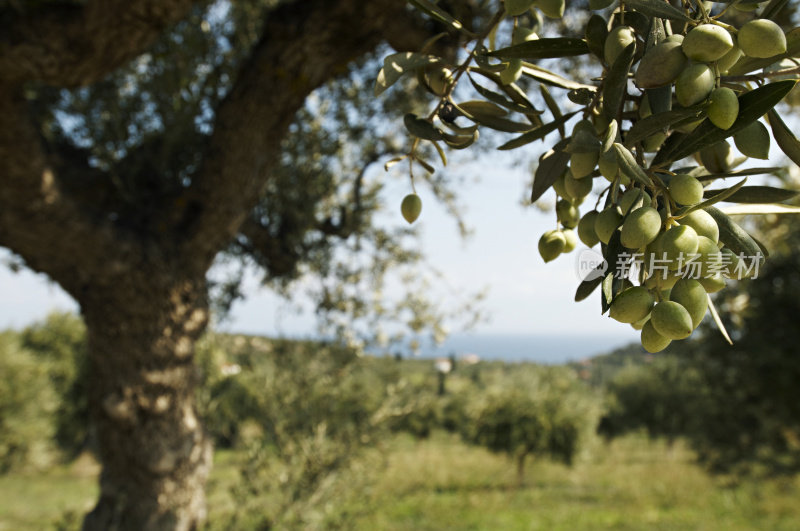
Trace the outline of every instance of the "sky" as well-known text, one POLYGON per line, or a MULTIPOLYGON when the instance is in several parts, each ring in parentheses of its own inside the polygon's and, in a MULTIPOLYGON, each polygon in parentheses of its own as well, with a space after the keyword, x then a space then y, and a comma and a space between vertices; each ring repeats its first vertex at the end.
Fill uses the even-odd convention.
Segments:
MULTIPOLYGON (((514 334, 580 334, 598 336, 618 336, 620 345, 636 340, 639 335, 635 331, 600 314, 597 294, 578 304, 572 300, 579 281, 576 265, 577 250, 545 265, 538 253, 537 244, 541 234, 555 226, 555 213, 522 206, 522 198, 528 194, 529 170, 527 164, 509 168, 513 161, 500 155, 491 157, 491 164, 453 161, 447 170, 465 175, 465 185, 459 187, 460 199, 468 226, 473 230, 472 234, 466 241, 460 237, 455 223, 424 185, 416 187, 424 203, 422 215, 417 222, 421 229, 423 250, 434 267, 443 272, 449 285, 456 290, 474 291, 486 287, 489 294, 482 307, 490 318, 476 327, 473 333, 514 334)), ((313 334, 315 322, 310 310, 302 311, 303 299, 289 303, 259 286, 256 275, 250 275, 245 282, 246 299, 235 304, 229 319, 218 327, 223 330, 271 335, 308 336, 313 334)), ((78 310, 74 301, 45 276, 27 271, 13 273, 4 267, 0 267, 0 328, 20 328, 41 319, 54 310, 78 310)), ((405 223, 399 212, 399 202, 408 191, 408 181, 398 175, 391 179, 386 194, 396 198, 396 211, 389 210, 384 216, 387 223, 405 223)), ((545 195, 545 199, 554 202, 553 191, 545 195)), ((582 212, 592 206, 582 206, 582 212)))

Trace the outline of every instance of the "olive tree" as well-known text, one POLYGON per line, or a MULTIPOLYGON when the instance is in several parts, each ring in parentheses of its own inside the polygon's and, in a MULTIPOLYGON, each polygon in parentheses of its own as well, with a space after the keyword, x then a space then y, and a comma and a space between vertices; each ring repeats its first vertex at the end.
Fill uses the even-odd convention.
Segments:
MULTIPOLYGON (((211 463, 211 445, 196 411, 193 348, 209 323, 211 286, 223 301, 238 294, 237 278, 210 286, 207 273, 220 252, 263 268, 266 280, 278 287, 310 270, 321 275, 319 313, 333 316, 346 311, 356 323, 374 318, 362 299, 366 288, 377 292, 388 268, 411 266, 420 256, 403 244, 410 233, 373 226, 371 213, 378 209, 380 186, 368 179, 369 165, 391 150, 392 134, 366 127, 367 119, 381 115, 384 104, 365 97, 364 71, 374 72, 369 56, 386 43, 398 51, 419 47, 437 28, 398 1, 358 2, 346 0, 210 2, 185 0, 51 1, 22 2, 0 0, 0 176, 0 243, 30 269, 47 274, 78 302, 88 333, 88 405, 102 465, 99 501, 83 523, 86 529, 196 529, 205 516, 204 487, 211 463)), ((398 303, 400 317, 420 329, 435 322, 435 308, 416 298, 398 303)), ((466 15, 475 7, 468 2, 452 2, 466 15)), ((441 51, 459 43, 456 32, 448 43, 436 46, 441 51)), ((443 180, 430 181, 445 196, 443 180)), ((344 321, 331 320, 336 331, 344 321)))

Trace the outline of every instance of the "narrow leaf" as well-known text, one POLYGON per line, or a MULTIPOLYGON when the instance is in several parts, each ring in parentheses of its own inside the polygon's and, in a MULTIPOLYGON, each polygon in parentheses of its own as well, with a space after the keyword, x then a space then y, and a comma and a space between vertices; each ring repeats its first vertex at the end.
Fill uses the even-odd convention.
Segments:
POLYGON ((613 300, 613 287, 614 277, 613 273, 608 273, 605 277, 602 282, 602 287, 601 304, 602 314, 609 310, 611 301, 613 300))
POLYGON ((440 131, 429 121, 419 117, 412 113, 409 113, 404 116, 404 123, 409 132, 414 136, 421 139, 434 141, 443 139, 440 131))
POLYGON ((704 115, 704 107, 700 105, 687 108, 658 113, 639 120, 630 128, 625 138, 625 145, 632 146, 649 136, 688 118, 697 119, 704 115))
POLYGON ((777 204, 747 204, 724 208, 723 212, 728 215, 752 215, 775 214, 800 214, 800 206, 777 204))
POLYGON ((457 108, 465 112, 471 116, 485 116, 504 117, 508 115, 508 111, 493 103, 481 100, 469 100, 458 104, 457 108))
POLYGON ((585 35, 588 47, 589 47, 591 52, 599 58, 604 59, 604 44, 608 34, 608 31, 605 19, 599 15, 593 14, 589 19, 586 26, 585 35))
POLYGON ((447 158, 445 153, 441 147, 436 141, 432 142, 438 153, 443 164, 443 166, 447 166, 447 158))
POLYGON ((603 110, 606 117, 610 120, 617 117, 622 106, 627 93, 628 75, 633 62, 634 53, 636 48, 635 44, 630 44, 616 59, 606 75, 603 87, 603 110))
POLYGON ((415 158, 414 161, 421 165, 423 168, 431 174, 435 174, 435 168, 430 164, 424 160, 419 158, 415 158))
POLYGON ((733 346, 733 342, 728 333, 722 321, 716 308, 710 295, 707 293, 708 303, 708 307, 710 311, 712 317, 720 332, 728 343, 733 346))
POLYGON ((411 52, 402 52, 389 55, 384 60, 384 64, 378 75, 374 90, 375 96, 379 95, 391 86, 405 74, 414 71, 418 68, 441 61, 441 59, 435 56, 411 52))
POLYGON ((455 29, 463 32, 471 36, 475 35, 464 28, 463 24, 448 13, 429 0, 407 0, 410 4, 438 21, 451 26, 455 29))
POLYGON ((470 67, 467 71, 478 73, 491 81, 514 102, 520 105, 530 109, 524 113, 528 116, 542 114, 543 111, 538 110, 528 98, 525 92, 519 86, 514 83, 504 84, 499 75, 481 68, 470 67))
MULTIPOLYGON (((556 101, 554 100, 545 86, 540 84, 539 88, 546 105, 552 114, 554 121, 557 121, 563 116, 556 101)), ((559 122, 558 129, 562 138, 566 137, 566 133, 562 122, 559 122)))
POLYGON ((525 114, 532 111, 536 111, 536 109, 519 104, 510 100, 501 94, 488 89, 480 85, 470 76, 468 77, 471 83, 477 92, 482 96, 491 102, 513 111, 525 114))
POLYGON ((398 156, 391 159, 385 163, 384 167, 385 171, 388 171, 391 167, 400 162, 406 158, 407 158, 407 155, 401 155, 403 156, 398 156))
POLYGON ((514 149, 544 138, 550 133, 564 124, 579 111, 575 111, 567 115, 562 116, 557 119, 552 121, 522 135, 505 143, 497 148, 500 150, 509 150, 514 149))
MULTIPOLYGON (((775 203, 779 203, 793 198, 800 194, 800 191, 789 190, 785 189, 766 186, 745 186, 736 192, 728 196, 724 201, 736 203, 758 204, 775 203)), ((704 197, 709 198, 713 197, 721 192, 718 190, 705 191, 704 197)))
MULTIPOLYGON (((468 126, 460 126, 453 122, 449 122, 442 120, 443 125, 456 134, 460 136, 471 135, 476 132, 478 128, 478 124, 472 124, 468 126)), ((447 135, 443 135, 447 140, 447 135)))
POLYGON ((762 18, 769 19, 774 21, 780 12, 787 4, 789 0, 771 0, 764 8, 760 16, 762 18))
POLYGON ((624 146, 618 143, 614 143, 614 148, 616 152, 618 162, 620 169, 625 175, 634 180, 649 187, 653 186, 652 180, 638 163, 631 152, 624 146))
MULTIPOLYGON (((595 290, 603 281, 603 275, 598 275, 590 280, 583 280, 579 285, 576 291, 574 299, 576 303, 584 300, 592 294, 595 290)), ((602 267, 598 265, 597 271, 602 271, 602 267)), ((591 274, 586 276, 593 276, 591 274)))
POLYGON ((697 167, 691 170, 683 169, 673 170, 677 173, 687 173, 700 180, 710 180, 722 178, 769 174, 774 174, 783 168, 777 167, 765 167, 749 168, 742 170, 719 173, 715 173, 709 174, 704 167, 697 167))
POLYGON ((653 47, 654 47, 667 37, 662 18, 656 17, 652 17, 651 24, 647 36, 646 46, 648 50, 653 47))
POLYGON ((800 142, 780 117, 778 113, 773 110, 768 111, 768 121, 773 133, 774 138, 781 149, 795 164, 800 165, 800 142))
POLYGON ((592 85, 588 85, 571 80, 545 69, 531 63, 523 62, 522 73, 539 81, 546 84, 569 90, 586 89, 594 91, 597 88, 592 85))
POLYGON ((727 130, 720 129, 707 120, 690 133, 681 137, 678 143, 665 143, 656 155, 653 161, 653 165, 659 165, 682 159, 703 148, 725 139, 746 127, 765 114, 784 98, 795 85, 795 80, 786 80, 771 83, 753 90, 740 96, 739 101, 740 112, 734 124, 727 130))
POLYGON ((612 119, 605 134, 602 144, 602 152, 604 153, 610 150, 616 140, 618 132, 618 124, 616 119, 612 119))
POLYGON ((625 7, 632 9, 650 17, 655 17, 666 18, 682 22, 690 22, 692 19, 685 14, 684 12, 661 0, 625 0, 625 7))
POLYGON ((761 252, 761 248, 754 239, 725 213, 713 206, 705 209, 716 221, 720 231, 720 240, 733 251, 736 255, 743 254, 746 256, 755 256, 761 252))
POLYGON ((544 38, 530 41, 497 50, 489 53, 489 56, 504 59, 523 59, 532 60, 550 58, 556 58, 588 54, 589 50, 586 41, 582 39, 557 37, 559 38, 544 38))
POLYGON ((472 145, 479 137, 479 133, 477 129, 468 135, 459 135, 455 136, 451 135, 443 134, 444 142, 450 147, 454 149, 465 149, 472 145))
POLYGON ((672 110, 672 85, 666 85, 662 87, 647 89, 645 90, 652 113, 657 114, 672 110))
POLYGON ((567 144, 567 140, 561 140, 539 159, 539 163, 535 171, 531 197, 531 203, 536 201, 550 188, 557 178, 565 172, 571 155, 563 150, 567 144))
POLYGON ((718 191, 718 193, 698 204, 680 209, 675 213, 678 217, 700 209, 705 209, 714 204, 723 201, 733 195, 742 188, 748 178, 744 178, 744 179, 732 187, 718 191))

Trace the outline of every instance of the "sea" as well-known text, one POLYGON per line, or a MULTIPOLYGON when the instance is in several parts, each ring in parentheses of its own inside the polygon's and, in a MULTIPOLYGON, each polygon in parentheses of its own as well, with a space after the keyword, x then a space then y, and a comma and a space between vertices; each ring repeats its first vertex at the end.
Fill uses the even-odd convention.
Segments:
POLYGON ((400 354, 404 357, 436 358, 453 356, 457 359, 472 354, 477 355, 482 360, 500 360, 508 362, 533 362, 545 364, 560 364, 580 360, 607 353, 626 346, 632 342, 631 338, 623 336, 603 335, 531 334, 456 333, 449 336, 445 342, 438 346, 427 343, 422 343, 416 355, 404 348, 396 349, 390 354, 400 354))

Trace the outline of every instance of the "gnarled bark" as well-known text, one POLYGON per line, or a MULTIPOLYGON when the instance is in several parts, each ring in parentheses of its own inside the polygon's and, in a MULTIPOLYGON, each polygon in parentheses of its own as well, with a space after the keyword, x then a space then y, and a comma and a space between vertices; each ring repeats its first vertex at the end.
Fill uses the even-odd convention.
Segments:
POLYGON ((177 268, 162 264, 147 264, 127 278, 119 278, 117 288, 93 293, 80 301, 87 325, 90 356, 90 408, 103 467, 99 502, 83 523, 86 530, 189 530, 198 528, 206 514, 204 488, 211 464, 211 445, 196 412, 194 391, 196 378, 192 357, 194 343, 207 324, 204 277, 189 279, 177 268))

